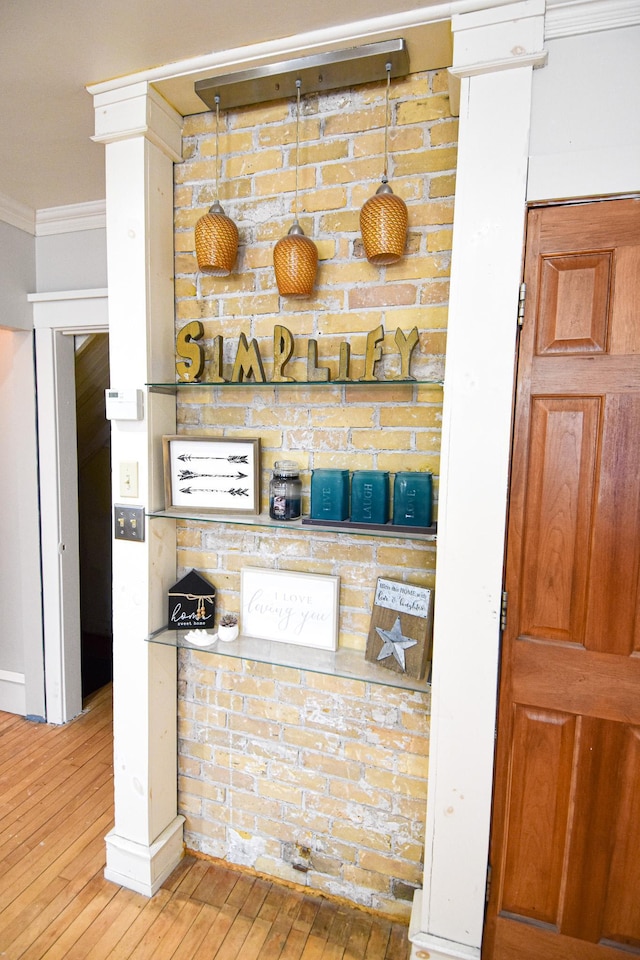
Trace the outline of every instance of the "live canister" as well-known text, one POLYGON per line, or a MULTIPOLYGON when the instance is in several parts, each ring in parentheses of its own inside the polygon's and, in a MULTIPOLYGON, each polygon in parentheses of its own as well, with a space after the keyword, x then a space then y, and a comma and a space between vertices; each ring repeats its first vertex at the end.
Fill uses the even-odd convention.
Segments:
POLYGON ((346 520, 349 515, 349 471, 345 469, 330 469, 316 469, 312 470, 311 487, 311 505, 310 514, 312 519, 331 521, 339 521, 346 520))

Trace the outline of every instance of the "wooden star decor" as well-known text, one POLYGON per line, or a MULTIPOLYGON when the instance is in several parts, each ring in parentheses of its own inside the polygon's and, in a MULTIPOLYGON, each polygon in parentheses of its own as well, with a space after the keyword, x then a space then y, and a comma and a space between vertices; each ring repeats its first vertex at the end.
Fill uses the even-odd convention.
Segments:
POLYGON ((365 654, 365 658, 386 668, 422 680, 430 666, 432 623, 432 590, 415 585, 379 578, 376 587, 376 592, 365 654))

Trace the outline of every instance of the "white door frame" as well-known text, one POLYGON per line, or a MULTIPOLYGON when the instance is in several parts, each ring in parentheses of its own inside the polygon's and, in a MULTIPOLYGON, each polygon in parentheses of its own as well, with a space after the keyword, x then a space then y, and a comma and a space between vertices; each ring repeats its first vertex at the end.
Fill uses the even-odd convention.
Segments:
POLYGON ((46 720, 50 723, 65 723, 82 711, 77 466, 76 432, 75 353, 74 336, 108 331, 107 289, 95 289, 30 295, 29 300, 33 305, 36 351, 36 376, 41 536, 46 720))

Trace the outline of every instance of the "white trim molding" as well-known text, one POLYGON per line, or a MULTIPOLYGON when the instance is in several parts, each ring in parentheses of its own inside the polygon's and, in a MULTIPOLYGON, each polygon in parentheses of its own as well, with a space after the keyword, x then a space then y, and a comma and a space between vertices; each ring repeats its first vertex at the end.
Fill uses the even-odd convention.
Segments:
POLYGON ((108 331, 107 292, 103 289, 31 294, 27 298, 32 303, 36 343, 36 374, 39 429, 38 448, 40 476, 48 479, 40 485, 45 681, 47 722, 64 723, 76 716, 82 708, 80 651, 79 563, 77 533, 77 484, 75 407, 74 342, 67 334, 101 332, 108 331))
MULTIPOLYGON (((176 523, 150 525, 144 542, 113 542, 113 579, 114 775, 115 826, 107 838, 106 878, 150 896, 183 855, 182 820, 177 811, 177 650, 148 642, 146 638, 166 621, 166 587, 176 579, 176 523)), ((110 378, 120 390, 168 380, 174 372, 173 205, 173 161, 180 156, 182 117, 146 83, 137 83, 94 97, 96 140, 105 143, 109 301, 110 378)), ((137 462, 139 480, 138 503, 152 512, 159 501, 163 480, 157 457, 161 436, 175 432, 175 397, 155 394, 152 403, 146 398, 144 418, 136 422, 111 420, 112 463, 137 462)), ((114 499, 118 498, 117 465, 112 474, 114 499)))
POLYGON ((0 195, 0 220, 33 236, 39 237, 87 230, 106 229, 106 200, 99 200, 82 203, 59 206, 35 210, 5 195, 0 195))
POLYGON ((35 235, 35 210, 26 205, 15 200, 5 195, 0 195, 0 221, 4 222, 31 235, 35 235))
POLYGON ((0 711, 26 716, 26 686, 24 674, 12 671, 0 670, 0 711))
POLYGON ((640 0, 548 0, 545 21, 545 40, 556 39, 583 34, 640 25, 640 0))
POLYGON ((491 813, 499 655, 499 617, 502 583, 510 449, 517 309, 525 219, 533 69, 543 56, 544 0, 525 0, 500 9, 453 17, 454 71, 461 77, 458 164, 441 449, 438 553, 436 567, 430 755, 423 889, 414 899, 410 928, 411 960, 479 960, 483 931, 491 813), (468 536, 479 514, 486 520, 485 535, 477 542, 468 536), (465 591, 465 604, 460 603, 461 583, 465 591), (474 466, 483 463, 480 477, 474 466))
POLYGON ((95 117, 95 134, 91 139, 96 142, 108 144, 130 139, 137 136, 143 136, 173 161, 178 163, 182 158, 182 116, 149 84, 144 81, 99 94, 94 97, 95 117))
POLYGON ((112 79, 87 86, 88 91, 93 97, 138 83, 156 84, 183 77, 211 74, 217 75, 232 69, 244 69, 278 59, 304 56, 311 53, 346 45, 373 41, 384 36, 399 36, 410 30, 448 20, 455 15, 486 9, 512 5, 514 0, 444 0, 446 1, 408 11, 398 11, 384 16, 340 25, 221 51, 162 65, 138 73, 112 79))
POLYGON ((121 836, 114 830, 105 837, 107 856, 107 862, 104 874, 106 879, 148 897, 152 897, 171 873, 183 855, 183 826, 185 818, 178 814, 152 844, 141 844, 121 836))
POLYGON ((36 237, 99 229, 106 229, 106 200, 88 202, 40 209, 35 212, 35 233, 36 237))

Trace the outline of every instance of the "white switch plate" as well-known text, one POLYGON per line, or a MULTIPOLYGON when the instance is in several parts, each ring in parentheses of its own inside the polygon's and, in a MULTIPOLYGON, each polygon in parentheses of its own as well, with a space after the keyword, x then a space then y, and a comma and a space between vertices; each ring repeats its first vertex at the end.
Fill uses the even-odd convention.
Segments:
POLYGON ((130 497, 134 498, 138 496, 138 462, 121 462, 119 470, 119 481, 120 497, 130 497))

